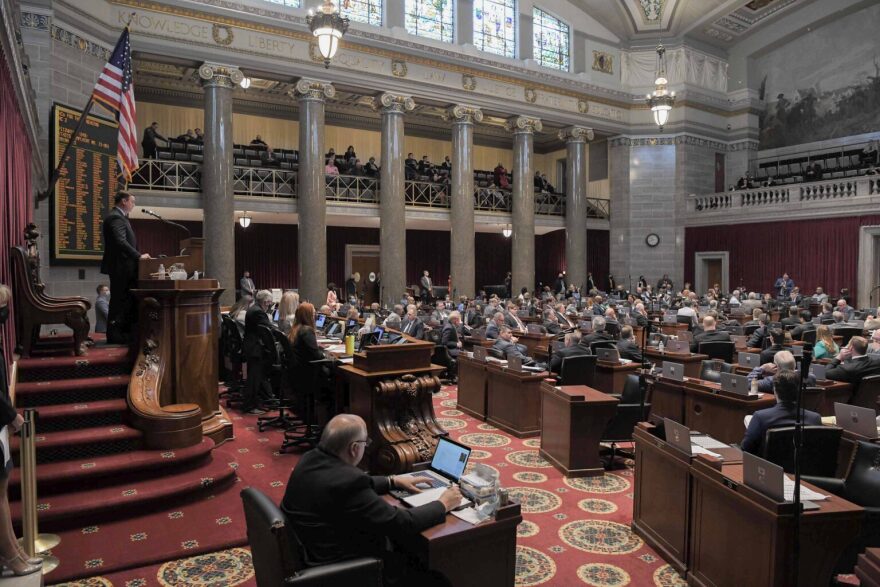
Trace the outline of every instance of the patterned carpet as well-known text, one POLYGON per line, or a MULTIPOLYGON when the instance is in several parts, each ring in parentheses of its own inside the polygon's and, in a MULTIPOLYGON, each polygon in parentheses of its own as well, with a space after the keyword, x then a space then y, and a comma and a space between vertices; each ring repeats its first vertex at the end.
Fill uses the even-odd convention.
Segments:
MULTIPOLYGON (((594 586, 683 586, 685 581, 630 529, 632 510, 632 469, 624 469, 594 478, 566 479, 538 455, 539 439, 519 440, 456 410, 456 387, 446 387, 435 396, 435 411, 441 423, 453 437, 473 447, 472 459, 490 466, 499 472, 502 483, 522 503, 524 520, 519 527, 517 585, 526 586, 544 585, 557 587, 594 586)), ((71 586, 134 587, 170 586, 229 587, 255 584, 247 548, 233 548, 226 550, 100 576, 67 584, 71 586)), ((299 457, 295 454, 283 455, 277 452, 281 437, 278 431, 256 432, 255 418, 235 416, 237 440, 220 447, 236 461, 238 481, 233 491, 248 486, 256 486, 277 501, 281 498, 290 471, 299 457)), ((234 512, 221 512, 230 518, 229 524, 239 528, 243 517, 239 506, 234 512)))

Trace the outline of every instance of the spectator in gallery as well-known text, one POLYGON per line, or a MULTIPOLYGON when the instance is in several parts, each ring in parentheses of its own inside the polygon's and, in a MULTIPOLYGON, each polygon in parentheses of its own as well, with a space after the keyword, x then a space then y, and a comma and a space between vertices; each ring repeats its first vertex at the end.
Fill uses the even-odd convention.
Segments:
POLYGON ((880 141, 876 140, 872 140, 868 144, 859 154, 860 160, 860 164, 863 166, 867 166, 872 168, 880 163, 880 141))
POLYGON ((110 288, 105 284, 99 284, 96 289, 97 293, 95 304, 95 312, 96 316, 95 325, 95 333, 106 333, 109 314, 110 288))
POLYGON ((416 180, 419 173, 419 162, 414 157, 414 153, 408 153, 407 157, 405 160, 405 165, 404 169, 405 173, 405 179, 411 181, 416 180))
POLYGON ((823 169, 819 162, 815 162, 812 166, 807 168, 806 172, 804 177, 805 181, 818 181, 822 180, 823 176, 823 169))
POLYGON ((451 163, 450 158, 447 154, 444 159, 443 163, 441 165, 441 169, 448 175, 451 171, 451 163))
POLYGON ((356 177, 362 177, 367 175, 366 170, 363 164, 360 159, 355 159, 352 166, 349 171, 349 174, 356 177))
POLYGON ((764 183, 764 187, 772 187, 776 185, 778 185, 773 177, 774 176, 768 176, 767 180, 764 183))
POLYGON ((152 159, 156 157, 157 143, 157 139, 169 144, 169 140, 159 132, 159 123, 154 121, 151 125, 145 128, 141 144, 143 149, 143 154, 145 159, 152 159))
POLYGON ((179 135, 176 139, 177 141, 186 142, 193 142, 196 137, 192 129, 188 129, 184 134, 179 135))
POLYGON ((357 157, 353 146, 349 145, 343 157, 347 162, 351 162, 357 159, 357 157))
POLYGON ((330 148, 328 152, 325 156, 325 160, 327 159, 331 159, 335 160, 336 158, 335 148, 330 148))
POLYGON ((510 189, 510 184, 507 175, 507 171, 500 161, 493 171, 493 178, 495 186, 499 187, 503 189, 510 189))
POLYGON ((195 137, 194 142, 199 143, 201 143, 200 144, 204 142, 204 135, 201 129, 196 127, 195 132, 195 137))
POLYGON ((541 176, 540 171, 536 171, 534 177, 533 182, 535 189, 539 191, 543 191, 544 185, 541 176))
POLYGON ((332 176, 339 176, 339 170, 336 164, 335 159, 328 158, 325 167, 325 175, 332 176))
POLYGON ((541 176, 543 188, 542 187, 543 191, 553 194, 555 193, 555 189, 553 185, 548 181, 546 174, 542 174, 541 176))
POLYGON ((262 139, 261 135, 257 134, 255 138, 251 141, 250 145, 263 146, 268 146, 266 142, 262 139))
POLYGON ((378 177, 380 173, 380 167, 376 163, 375 157, 370 157, 367 164, 364 166, 365 172, 368 177, 378 177))

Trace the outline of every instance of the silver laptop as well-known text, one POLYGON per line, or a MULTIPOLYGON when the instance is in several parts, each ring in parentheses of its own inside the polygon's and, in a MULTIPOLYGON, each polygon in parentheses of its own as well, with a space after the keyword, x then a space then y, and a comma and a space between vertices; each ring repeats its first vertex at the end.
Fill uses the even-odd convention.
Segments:
POLYGON ((522 372, 523 370, 522 359, 519 357, 512 356, 508 357, 507 368, 515 372, 522 372))
POLYGON ((675 314, 665 314, 663 317, 663 322, 667 324, 676 324, 677 322, 677 315, 675 314))
POLYGON ((760 354, 756 353, 738 352, 738 365, 745 367, 752 368, 756 367, 760 365, 760 354))
POLYGON ((814 375, 815 379, 818 381, 823 381, 827 379, 826 375, 827 367, 825 364, 812 363, 810 366, 810 373, 814 375))
POLYGON ((441 493, 452 484, 457 482, 465 470, 471 453, 471 448, 451 440, 444 436, 439 438, 429 469, 412 473, 413 477, 419 478, 417 484, 421 490, 425 486, 430 486, 430 489, 424 490, 420 493, 402 496, 398 494, 402 501, 414 507, 437 499, 441 493))
POLYGON ((662 365, 662 375, 666 378, 677 381, 683 381, 684 376, 683 373, 684 368, 683 364, 664 361, 662 365))
POLYGON ((620 359, 619 353, 617 349, 601 348, 597 350, 597 360, 610 363, 619 363, 620 359))
POLYGON ((478 345, 474 346, 473 355, 474 360, 484 362, 486 361, 488 354, 487 348, 478 345))
POLYGON ((777 502, 785 502, 784 471, 782 467, 747 452, 743 452, 743 480, 747 486, 769 497, 777 502))
POLYGON ((690 353, 690 345, 688 341, 682 340, 670 340, 666 346, 665 345, 665 350, 669 352, 680 353, 690 353))
POLYGON ((798 358, 802 358, 804 351, 804 347, 800 345, 794 345, 785 349, 790 351, 794 357, 798 358))
POLYGON ((834 406, 836 421, 837 425, 847 431, 869 438, 877 438, 878 434, 877 415, 874 409, 836 402, 834 406))
POLYGON ((731 373, 722 373, 720 375, 720 380, 721 390, 727 392, 747 396, 750 392, 750 383, 747 377, 731 373))
POLYGON ((668 418, 664 418, 664 423, 665 441, 683 452, 688 456, 692 456, 692 446, 690 429, 683 425, 668 418))

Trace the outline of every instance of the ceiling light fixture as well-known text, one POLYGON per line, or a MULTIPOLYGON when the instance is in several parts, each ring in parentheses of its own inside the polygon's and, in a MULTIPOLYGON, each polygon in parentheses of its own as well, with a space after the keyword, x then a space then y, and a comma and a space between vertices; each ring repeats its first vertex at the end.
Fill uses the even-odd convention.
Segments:
POLYGON ((239 219, 238 221, 241 227, 245 229, 249 227, 251 223, 252 219, 248 214, 246 210, 243 215, 239 219))
MULTIPOLYGON (((652 111, 655 122, 661 133, 669 118, 670 112, 675 101, 675 92, 668 92, 668 83, 666 65, 665 49, 662 43, 662 39, 658 39, 657 54, 657 61, 655 81, 655 87, 652 93, 647 94, 647 102, 652 111)), ((660 20, 660 26, 662 29, 662 17, 660 20)))
POLYGON ((506 238, 510 238, 512 234, 512 228, 510 224, 508 224, 503 227, 502 231, 502 235, 506 238))
POLYGON ((250 87, 252 82, 251 78, 244 76, 246 77, 243 77, 240 83, 241 87, 246 90, 250 87))
POLYGON ((332 0, 326 0, 317 12, 310 8, 307 17, 307 23, 313 35, 317 38, 319 51, 324 60, 325 68, 329 68, 330 62, 337 52, 340 40, 347 30, 349 25, 349 20, 341 16, 332 0))

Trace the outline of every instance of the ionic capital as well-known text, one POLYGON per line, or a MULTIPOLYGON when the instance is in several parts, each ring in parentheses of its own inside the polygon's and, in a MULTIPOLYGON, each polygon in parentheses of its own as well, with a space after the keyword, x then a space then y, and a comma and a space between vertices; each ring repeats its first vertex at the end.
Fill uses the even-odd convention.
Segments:
POLYGON ((590 141, 594 139, 594 133, 593 128, 577 126, 573 126, 559 130, 558 135, 559 139, 567 143, 571 142, 578 143, 590 141))
POLYGON ((541 120, 537 118, 526 116, 518 116, 508 119, 505 126, 507 130, 516 134, 521 134, 525 133, 530 134, 541 131, 543 127, 541 120))
POLYGON ((455 105, 448 108, 444 115, 444 119, 456 123, 467 123, 471 124, 475 122, 481 122, 483 119, 483 113, 479 107, 468 105, 455 105))
POLYGON ((241 82, 244 77, 241 71, 235 66, 208 62, 204 62, 199 68, 198 72, 201 82, 204 87, 214 87, 233 88, 241 82))
POLYGON ((383 93, 374 97, 372 105, 374 109, 384 113, 402 114, 411 111, 415 108, 415 102, 411 96, 391 93, 383 93))
POLYGON ((300 78, 297 82, 293 90, 289 92, 290 96, 299 100, 323 101, 327 98, 333 98, 335 95, 335 88, 331 83, 320 80, 305 78, 300 78))

